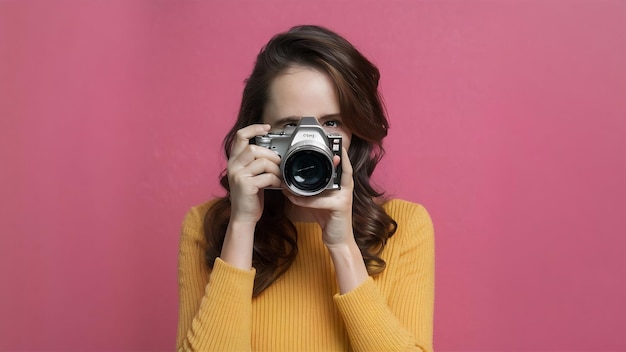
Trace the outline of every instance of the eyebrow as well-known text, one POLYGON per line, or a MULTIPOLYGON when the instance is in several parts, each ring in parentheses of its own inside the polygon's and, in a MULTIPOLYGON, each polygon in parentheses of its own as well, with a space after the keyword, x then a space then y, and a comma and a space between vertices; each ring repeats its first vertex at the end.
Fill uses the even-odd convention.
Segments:
MULTIPOLYGON (((275 125, 280 125, 288 123, 296 123, 300 121, 304 116, 298 116, 293 115, 286 117, 282 118, 275 122, 275 125)), ((335 114, 329 114, 323 115, 317 119, 319 120, 319 121, 331 119, 341 119, 341 115, 338 113, 333 113, 335 114)))

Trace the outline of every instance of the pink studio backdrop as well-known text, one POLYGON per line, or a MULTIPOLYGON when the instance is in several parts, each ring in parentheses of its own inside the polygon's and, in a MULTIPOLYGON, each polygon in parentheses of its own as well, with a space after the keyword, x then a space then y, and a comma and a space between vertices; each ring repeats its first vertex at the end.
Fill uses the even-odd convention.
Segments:
POLYGON ((300 23, 324 24, 347 36, 378 65, 382 73, 382 87, 392 124, 386 156, 375 177, 391 195, 423 203, 434 218, 437 240, 435 346, 438 351, 626 350, 625 319, 626 171, 626 1, 279 1, 192 1, 106 0, 22 1, 0 0, 0 288, 0 351, 52 350, 59 351, 90 351, 173 350, 177 320, 177 248, 180 223, 187 208, 220 193, 216 178, 224 163, 219 143, 235 117, 244 80, 261 45, 273 34, 300 23))

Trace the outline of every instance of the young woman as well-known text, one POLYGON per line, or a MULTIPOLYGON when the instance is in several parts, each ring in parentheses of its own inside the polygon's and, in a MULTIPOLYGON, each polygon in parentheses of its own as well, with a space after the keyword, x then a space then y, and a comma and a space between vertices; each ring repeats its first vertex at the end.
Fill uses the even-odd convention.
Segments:
POLYGON ((379 71, 346 40, 327 29, 315 26, 299 26, 273 37, 259 54, 253 71, 246 84, 237 121, 224 140, 228 167, 220 181, 227 195, 191 209, 183 223, 179 257, 180 314, 177 341, 178 351, 347 351, 432 350, 434 287, 434 239, 432 224, 426 210, 420 205, 397 199, 387 200, 370 184, 370 177, 383 154, 382 141, 387 134, 388 124, 378 91, 379 71), (280 170, 281 158, 272 150, 249 143, 254 137, 296 126, 302 117, 314 117, 327 133, 341 135, 343 149, 331 159, 341 174, 339 189, 328 189, 316 196, 303 196, 286 189, 280 170))

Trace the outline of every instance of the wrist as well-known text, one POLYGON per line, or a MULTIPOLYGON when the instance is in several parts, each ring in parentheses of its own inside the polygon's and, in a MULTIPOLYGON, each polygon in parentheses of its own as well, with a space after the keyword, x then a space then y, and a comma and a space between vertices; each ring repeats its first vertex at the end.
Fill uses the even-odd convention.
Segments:
POLYGON ((346 241, 332 244, 327 246, 330 256, 334 266, 339 288, 341 294, 344 294, 352 290, 357 287, 369 277, 367 269, 364 263, 362 255, 358 246, 353 237, 351 237, 351 241, 346 241))
POLYGON ((223 261, 235 267, 245 270, 250 270, 252 267, 252 254, 254 242, 254 235, 256 224, 256 222, 241 221, 231 220, 228 225, 223 244, 220 257, 223 261))
POLYGON ((241 219, 231 218, 228 224, 227 231, 227 235, 229 232, 236 233, 248 234, 253 236, 256 227, 257 221, 253 220, 241 219))
POLYGON ((326 247, 331 255, 335 253, 339 255, 346 255, 349 253, 353 253, 355 248, 358 250, 358 246, 351 231, 350 234, 341 239, 330 242, 326 242, 324 243, 326 247))

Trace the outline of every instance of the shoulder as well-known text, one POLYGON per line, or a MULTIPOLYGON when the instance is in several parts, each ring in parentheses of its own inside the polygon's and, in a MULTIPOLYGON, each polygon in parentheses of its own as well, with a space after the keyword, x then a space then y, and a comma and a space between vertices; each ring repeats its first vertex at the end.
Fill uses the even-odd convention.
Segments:
POLYGON ((384 211, 398 222, 413 221, 418 220, 424 222, 432 222, 429 214, 425 207, 420 204, 401 199, 392 199, 383 204, 384 211))
POLYGON ((183 237, 192 237, 203 238, 203 234, 204 220, 205 216, 208 211, 219 199, 214 199, 204 203, 194 206, 188 210, 183 220, 182 227, 183 231, 182 232, 183 237))
POLYGON ((396 234, 391 238, 396 237, 396 240, 405 241, 429 241, 433 240, 434 234, 434 230, 432 220, 429 213, 424 206, 420 204, 400 199, 391 199, 384 204, 383 207, 388 215, 392 217, 397 222, 397 229, 396 234))
POLYGON ((183 223, 184 224, 197 222, 197 220, 202 220, 206 214, 209 209, 219 200, 217 199, 214 199, 192 207, 188 210, 184 218, 183 223))

